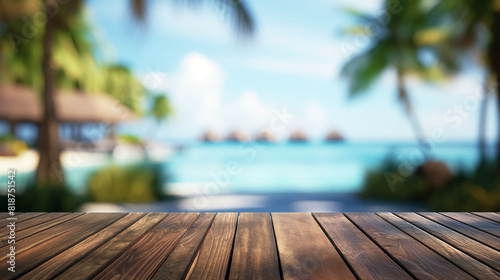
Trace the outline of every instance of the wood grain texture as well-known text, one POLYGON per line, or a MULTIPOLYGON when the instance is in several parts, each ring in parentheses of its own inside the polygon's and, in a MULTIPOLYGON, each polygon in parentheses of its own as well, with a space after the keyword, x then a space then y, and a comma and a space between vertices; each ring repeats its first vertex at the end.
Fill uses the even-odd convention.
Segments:
POLYGON ((373 213, 346 213, 345 215, 356 224, 388 253, 418 279, 474 279, 469 275, 461 270, 450 262, 430 249, 373 213))
MULTIPOLYGON (((16 232, 16 242, 33 235, 55 226, 71 220, 77 217, 84 215, 83 213, 70 213, 72 214, 65 215, 59 218, 54 219, 49 221, 29 228, 18 232, 16 232)), ((1 240, 0 243, 0 247, 6 246, 7 244, 6 240, 1 240)), ((70 229, 71 225, 64 228, 70 229)), ((40 241, 42 239, 35 239, 36 241, 40 241)))
MULTIPOLYGON (((5 218, 11 217, 9 213, 7 212, 0 212, 0 219, 7 219, 5 218)), ((15 214, 19 214, 21 213, 17 213, 15 214)))
POLYGON ((149 279, 168 256, 182 236, 192 224, 200 214, 198 213, 171 213, 150 231, 118 257, 117 259, 107 266, 105 270, 98 275, 95 279, 109 279, 113 278, 120 279, 149 279))
MULTIPOLYGON (((39 227, 37 226, 33 227, 21 232, 16 233, 16 244, 18 245, 16 250, 17 254, 21 253, 56 237, 69 231, 73 231, 76 229, 80 229, 82 225, 90 223, 93 218, 95 214, 87 214, 73 213, 73 217, 68 224, 62 225, 60 224, 55 226, 31 235, 30 236, 26 236, 32 230, 39 227)), ((3 247, 0 249, 4 250, 11 245, 6 244, 2 244, 3 247)), ((60 219, 69 216, 68 215, 60 218, 60 219)), ((101 219, 104 219, 104 215, 102 215, 101 219)), ((3 259, 0 255, 0 260, 4 260, 3 259)), ((46 222, 51 223, 52 221, 46 222)))
MULTIPOLYGON (((41 215, 36 217, 36 219, 29 219, 21 221, 16 221, 15 231, 16 233, 17 234, 22 231, 34 226, 45 223, 46 222, 69 214, 71 213, 46 213, 48 214, 41 215)), ((7 244, 7 237, 10 231, 11 230, 6 227, 0 229, 0 244, 7 244)))
POLYGON ((225 279, 226 277, 231 255, 238 217, 238 213, 218 213, 215 218, 200 248, 186 277, 186 279, 225 279))
POLYGON ((173 279, 171 280, 179 279, 183 279, 187 272, 197 252, 199 247, 212 223, 216 213, 202 213, 184 235, 177 245, 176 247, 156 272, 152 279, 154 280, 173 279))
POLYGON ((280 261, 283 275, 283 279, 356 279, 352 273, 347 265, 326 236, 311 214, 307 213, 272 213, 272 217, 280 261))
MULTIPOLYGON (((16 221, 16 273, 8 271, 7 254, 10 246, 2 245, 6 236, 0 236, 0 279, 174 279, 402 279, 500 279, 500 237, 496 236, 500 223, 495 221, 497 213, 317 213, 233 213, 130 213, 17 213, 21 220, 16 221)), ((0 233, 6 232, 4 228, 0 228, 0 233)))
POLYGON ((241 213, 239 217, 229 277, 229 279, 246 279, 277 280, 281 279, 276 247, 270 213, 241 213))
MULTIPOLYGON (((17 278, 45 261, 70 247, 126 215, 121 213, 91 213, 83 215, 78 224, 68 228, 64 229, 64 233, 60 234, 56 234, 60 228, 54 227, 39 234, 31 237, 26 238, 16 243, 16 251, 16 255, 19 260, 23 260, 23 265, 16 267, 15 274, 7 271, 8 264, 3 258, 0 264, 0 279, 10 279, 17 278), (38 237, 46 241, 42 243, 36 242, 37 246, 32 246, 38 237), (28 247, 30 249, 24 249, 28 247)), ((75 221, 80 218, 76 218, 71 221, 75 221)))
POLYGON ((474 277, 478 279, 500 279, 500 273, 480 262, 454 247, 434 236, 395 215, 391 213, 376 213, 381 217, 420 242, 430 248, 474 277))
POLYGON ((17 223, 15 224, 40 216, 47 214, 44 212, 31 212, 29 213, 16 213, 16 215, 14 216, 9 216, 5 218, 0 220, 0 228, 4 228, 9 222, 14 221, 17 223), (12 218, 16 218, 15 220, 12 218))
POLYGON ((355 272, 358 277, 362 279, 414 279, 406 272, 352 223, 342 213, 314 213, 314 215, 322 227, 347 261, 355 272))
POLYGON ((497 250, 500 250, 500 238, 495 237, 485 232, 466 224, 456 220, 452 218, 438 213, 428 212, 423 212, 419 214, 433 221, 443 225, 484 244, 485 244, 497 250))
POLYGON ((72 264, 85 256, 104 242, 116 235, 146 214, 143 213, 131 213, 112 224, 90 236, 84 240, 75 245, 47 261, 37 267, 19 278, 27 280, 30 279, 36 280, 43 279, 52 279, 59 274, 59 273, 72 264))
POLYGON ((120 254, 124 251, 167 216, 167 213, 150 213, 98 248, 73 265, 57 277, 56 279, 73 279, 77 280, 82 279, 89 279, 95 276, 120 254))
POLYGON ((461 249, 461 250, 493 268, 497 270, 500 268, 500 252, 455 231, 451 230, 424 217, 415 213, 395 213, 395 214, 413 224, 446 242, 451 245, 461 249))
POLYGON ((458 213, 444 212, 440 214, 442 214, 473 227, 485 232, 489 233, 497 237, 500 237, 500 224, 491 221, 485 218, 469 213, 458 213))
POLYGON ((474 215, 477 215, 495 222, 500 223, 500 215, 499 213, 489 212, 473 212, 474 215))

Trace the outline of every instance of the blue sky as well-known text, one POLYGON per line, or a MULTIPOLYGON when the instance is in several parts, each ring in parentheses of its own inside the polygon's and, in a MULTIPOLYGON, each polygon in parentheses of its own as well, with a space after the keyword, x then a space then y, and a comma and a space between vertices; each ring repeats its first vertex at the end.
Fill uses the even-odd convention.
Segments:
MULTIPOLYGON (((257 28, 254 38, 246 42, 237 39, 226 17, 212 5, 201 6, 194 10, 163 0, 152 1, 146 23, 141 28, 129 18, 128 1, 114 0, 104 1, 90 0, 89 14, 102 50, 100 56, 103 61, 122 63, 129 66, 137 76, 149 89, 169 96, 177 114, 164 124, 158 125, 149 119, 122 128, 123 131, 140 134, 159 139, 196 139, 206 130, 212 130, 223 136, 236 128, 252 136, 267 126, 275 111, 285 109, 296 117, 277 136, 284 139, 292 130, 302 129, 313 139, 321 139, 331 130, 338 130, 352 141, 412 141, 414 136, 408 121, 396 97, 394 73, 389 70, 363 95, 353 99, 348 97, 346 81, 339 74, 342 64, 353 54, 363 50, 364 44, 340 33, 343 29, 352 24, 352 19, 343 11, 342 7, 352 7, 374 14, 380 13, 380 1, 317 0, 303 1, 272 1, 258 0, 246 1, 254 16, 257 28)), ((473 141, 477 138, 478 104, 482 79, 479 69, 472 68, 469 72, 435 86, 413 79, 408 79, 408 89, 426 133, 431 138, 438 130, 444 133, 447 141, 473 141)), ((488 137, 493 140, 495 135, 495 107, 492 99, 490 103, 488 137)))

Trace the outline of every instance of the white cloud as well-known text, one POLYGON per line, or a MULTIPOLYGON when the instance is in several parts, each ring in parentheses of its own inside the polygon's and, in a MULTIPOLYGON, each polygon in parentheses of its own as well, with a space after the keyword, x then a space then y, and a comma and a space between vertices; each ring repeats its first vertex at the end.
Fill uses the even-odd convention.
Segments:
POLYGON ((174 107, 179 113, 179 118, 183 119, 184 125, 192 125, 199 128, 204 127, 217 126, 219 122, 218 113, 220 106, 224 80, 224 73, 221 67, 214 61, 199 53, 189 53, 181 61, 179 72, 173 75, 172 80, 171 100, 174 107))
POLYGON ((253 135, 266 126, 272 116, 272 106, 262 102, 257 93, 251 90, 246 90, 235 100, 231 101, 223 98, 224 92, 225 73, 219 64, 200 53, 193 52, 183 56, 178 69, 175 73, 169 74, 157 71, 142 75, 142 81, 149 90, 166 93, 170 100, 176 114, 167 127, 169 137, 178 138, 197 138, 205 130, 213 130, 222 135, 226 134, 232 129, 240 129, 246 133, 253 135))
POLYGON ((337 73, 336 68, 332 62, 303 60, 279 59, 268 57, 263 57, 256 59, 252 59, 247 62, 246 66, 257 70, 279 73, 284 73, 293 75, 306 77, 325 80, 332 80, 337 73))
POLYGON ((223 69, 216 62, 197 52, 192 52, 185 55, 180 62, 178 70, 174 74, 169 74, 161 72, 153 72, 143 75, 141 80, 148 89, 157 92, 166 93, 176 113, 171 122, 169 122, 169 128, 173 130, 178 137, 183 138, 197 137, 203 129, 210 127, 219 130, 221 121, 220 116, 221 99, 225 77, 223 69))

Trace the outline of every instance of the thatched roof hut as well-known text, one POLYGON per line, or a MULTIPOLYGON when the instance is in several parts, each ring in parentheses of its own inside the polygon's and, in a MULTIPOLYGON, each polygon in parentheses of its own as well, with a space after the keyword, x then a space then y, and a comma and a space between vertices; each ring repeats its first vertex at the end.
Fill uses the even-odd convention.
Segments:
POLYGON ((290 134, 289 141, 294 142, 307 142, 308 140, 308 139, 306 135, 303 131, 299 130, 295 130, 291 135, 290 134))
POLYGON ((255 140, 259 142, 275 142, 276 139, 275 138, 274 134, 269 131, 265 130, 263 130, 256 136, 255 140))
POLYGON ((206 142, 219 142, 220 140, 219 136, 214 132, 212 131, 207 131, 202 135, 201 140, 201 141, 206 142))
POLYGON ((56 93, 57 116, 60 120, 66 122, 105 122, 114 123, 126 121, 131 121, 137 119, 137 116, 128 108, 108 95, 104 94, 87 94, 80 92, 64 92, 60 91, 56 93))
POLYGON ((238 130, 234 130, 226 137, 226 141, 233 142, 245 142, 249 141, 249 137, 245 134, 242 132, 238 130))
POLYGON ((344 138, 339 132, 335 131, 331 131, 327 136, 325 140, 328 142, 338 142, 346 140, 344 138))
POLYGON ((30 88, 22 86, 12 85, 2 85, 0 88, 0 120, 4 120, 16 122, 39 122, 42 118, 42 108, 37 94, 30 88))
MULTIPOLYGON (((60 122, 95 123, 107 122, 112 123, 135 120, 137 117, 132 111, 111 97, 105 94, 91 94, 73 91, 57 91, 55 95, 56 111, 56 115, 60 122)), ((4 120, 14 122, 40 122, 43 116, 42 103, 37 93, 32 89, 24 86, 16 85, 0 85, 0 120, 4 120)))

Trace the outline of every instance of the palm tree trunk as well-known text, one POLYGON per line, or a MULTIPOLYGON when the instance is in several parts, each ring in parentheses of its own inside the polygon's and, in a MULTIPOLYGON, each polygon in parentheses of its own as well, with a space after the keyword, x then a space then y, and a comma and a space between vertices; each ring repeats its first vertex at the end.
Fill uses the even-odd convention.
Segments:
POLYGON ((426 159, 430 156, 430 149, 428 145, 425 140, 425 134, 416 115, 414 111, 407 92, 402 71, 398 69, 397 71, 397 75, 398 95, 399 99, 403 104, 405 108, 405 111, 408 117, 415 134, 418 142, 421 147, 423 153, 426 159))
POLYGON ((10 121, 9 123, 9 127, 10 135, 14 137, 16 137, 16 122, 14 121, 10 121))
MULTIPOLYGON (((497 124, 498 128, 497 145, 496 163, 497 167, 497 174, 500 174, 500 83, 498 82, 497 82, 496 87, 497 85, 497 109, 498 115, 497 124)), ((498 70, 496 71, 497 81, 498 81, 500 81, 500 70, 498 70)), ((499 69, 500 67, 500 60, 499 63, 499 69)))
POLYGON ((487 159, 486 150, 486 130, 487 118, 488 100, 489 94, 488 90, 488 86, 484 86, 484 95, 480 106, 479 129, 479 142, 480 164, 484 164, 485 163, 487 159))
POLYGON ((36 182, 37 186, 46 186, 63 185, 64 179, 59 156, 59 147, 58 122, 56 114, 54 95, 53 72, 51 68, 53 35, 55 24, 53 16, 48 16, 45 28, 45 32, 43 42, 43 54, 42 67, 44 79, 43 99, 44 111, 44 115, 40 127, 38 137, 39 153, 40 157, 36 174, 36 182))
POLYGON ((497 123, 498 127, 497 149, 496 160, 496 164, 497 174, 500 174, 500 54, 498 50, 500 49, 500 10, 495 10, 493 18, 491 37, 491 44, 489 50, 489 56, 490 64, 495 74, 496 80, 497 99, 498 119, 497 123))

